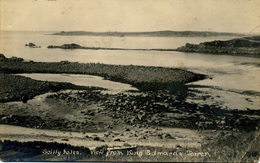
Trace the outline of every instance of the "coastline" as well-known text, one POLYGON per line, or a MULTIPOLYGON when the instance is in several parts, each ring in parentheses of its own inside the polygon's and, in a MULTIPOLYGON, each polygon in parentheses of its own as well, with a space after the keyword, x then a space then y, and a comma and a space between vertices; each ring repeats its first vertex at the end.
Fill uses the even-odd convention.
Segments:
POLYGON ((72 43, 70 44, 66 44, 58 46, 56 45, 50 45, 46 48, 53 49, 57 48, 62 49, 75 49, 96 50, 130 50, 151 51, 173 51, 195 53, 211 54, 222 55, 244 56, 249 57, 254 57, 259 58, 260 56, 260 36, 251 36, 249 37, 243 37, 229 40, 225 41, 218 40, 207 42, 202 42, 199 44, 193 44, 187 43, 186 45, 179 47, 175 49, 133 49, 115 48, 93 47, 87 47, 72 43))
MULTIPOLYGON (((46 63, 42 62, 26 62, 21 58, 6 58, 2 56, 0 61, 1 79, 1 91, 10 91, 8 95, 0 93, 3 98, 8 97, 5 101, 1 102, 0 124, 5 125, 21 126, 41 131, 41 129, 56 130, 63 132, 77 132, 83 134, 82 141, 87 142, 89 146, 95 144, 95 148, 83 155, 75 155, 75 150, 82 154, 85 150, 89 151, 88 146, 83 148, 78 145, 70 146, 75 141, 80 141, 72 136, 63 137, 40 134, 43 142, 38 142, 34 139, 35 135, 26 135, 20 134, 10 135, 2 133, 0 145, 4 146, 3 155, 5 160, 10 161, 14 158, 24 161, 29 160, 42 161, 47 160, 54 161, 58 159, 63 161, 98 160, 129 160, 140 161, 155 160, 196 161, 227 160, 237 160, 240 155, 235 155, 230 159, 229 154, 238 151, 238 146, 244 152, 248 153, 245 159, 252 159, 256 157, 246 148, 248 143, 254 141, 258 142, 260 110, 229 110, 216 105, 199 105, 186 102, 186 96, 193 94, 185 83, 205 79, 205 75, 197 74, 181 69, 144 66, 126 66, 86 63, 75 63, 66 61, 46 63), (83 87, 67 83, 37 81, 26 77, 11 75, 14 73, 58 73, 98 75, 110 80, 130 84, 136 87, 141 91, 133 92, 123 92, 115 95, 103 92, 103 88, 83 87), (180 156, 176 154, 172 157, 161 155, 145 155, 133 157, 132 150, 126 150, 130 155, 117 155, 101 151, 107 144, 120 145, 119 153, 124 149, 124 143, 131 146, 138 145, 135 152, 159 151, 169 155, 175 152, 184 154, 180 156), (5 151, 17 152, 15 156, 10 159, 4 155, 5 151), (226 155, 221 155, 220 144, 229 149, 226 155), (56 151, 71 151, 67 148, 73 149, 71 153, 58 156, 56 151), (35 146, 40 146, 36 154, 31 153, 35 146), (31 95, 28 99, 23 101, 23 95, 31 95), (195 154, 202 156, 203 152, 206 157, 194 157, 195 154), (20 139, 27 136, 23 144, 20 139), (56 142, 54 146, 45 142, 56 142), (172 147, 167 147, 167 144, 172 144, 172 147), (10 99, 9 95, 16 95, 10 99), (153 142, 154 146, 149 145, 153 142)), ((255 147, 250 151, 254 152, 259 147, 255 147)))
POLYGON ((81 74, 94 75, 103 77, 105 79, 118 82, 129 84, 141 90, 157 90, 173 86, 180 85, 187 83, 205 79, 208 77, 201 74, 197 74, 183 69, 175 68, 169 68, 146 66, 137 66, 131 65, 127 66, 123 65, 112 65, 96 63, 83 63, 63 61, 59 62, 26 62, 21 58, 12 57, 14 58, 5 58, 1 60, 0 72, 5 73, 52 73, 81 74))
POLYGON ((217 40, 209 42, 203 42, 199 44, 190 44, 188 43, 184 46, 175 49, 175 51, 185 52, 194 53, 216 54, 219 55, 228 55, 241 56, 254 57, 259 58, 260 56, 260 36, 254 36, 250 37, 246 37, 224 41, 217 40))

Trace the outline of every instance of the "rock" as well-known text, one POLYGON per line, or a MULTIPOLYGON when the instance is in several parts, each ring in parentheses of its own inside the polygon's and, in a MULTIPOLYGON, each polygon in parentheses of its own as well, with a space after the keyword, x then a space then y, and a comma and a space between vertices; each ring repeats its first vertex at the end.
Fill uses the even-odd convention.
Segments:
POLYGON ((176 139, 170 135, 171 134, 167 134, 163 137, 166 139, 176 139))
POLYGON ((225 135, 225 132, 220 132, 220 135, 223 136, 225 135))
POLYGON ((131 145, 127 143, 124 143, 123 146, 126 147, 131 147, 131 145))
POLYGON ((5 122, 9 119, 7 118, 9 117, 5 116, 1 118, 1 122, 5 122))
POLYGON ((138 114, 140 115, 138 115, 138 120, 142 121, 143 119, 143 115, 138 114))
POLYGON ((115 141, 122 141, 118 138, 117 138, 115 139, 113 140, 115 141))
POLYGON ((41 48, 41 46, 37 46, 33 43, 30 42, 29 44, 25 44, 25 46, 28 46, 32 48, 41 48))
POLYGON ((89 112, 88 115, 93 116, 96 114, 93 112, 89 112))
POLYGON ((15 62, 20 62, 25 61, 23 60, 25 59, 16 57, 12 57, 8 59, 10 60, 8 61, 15 62))
POLYGON ((0 52, 0 60, 5 60, 7 58, 2 54, 0 52))
POLYGON ((100 141, 101 139, 100 138, 96 136, 96 137, 93 138, 94 141, 100 141))
POLYGON ((106 127, 109 129, 113 129, 113 127, 109 125, 106 127))
POLYGON ((25 44, 25 46, 27 46, 31 47, 36 46, 35 44, 30 42, 29 44, 25 44))
POLYGON ((22 96, 21 100, 22 100, 23 103, 27 103, 28 99, 29 100, 28 96, 22 96))
POLYGON ((134 124, 136 120, 135 121, 135 117, 133 117, 132 119, 131 117, 130 123, 133 124, 134 124))

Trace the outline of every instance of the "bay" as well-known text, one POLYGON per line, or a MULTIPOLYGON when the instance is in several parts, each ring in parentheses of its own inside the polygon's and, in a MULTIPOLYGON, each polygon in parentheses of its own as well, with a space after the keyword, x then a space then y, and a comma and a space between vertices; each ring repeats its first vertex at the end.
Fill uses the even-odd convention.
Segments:
POLYGON ((78 44, 82 46, 95 47, 138 49, 173 49, 188 43, 198 43, 206 41, 221 40, 228 40, 235 37, 124 37, 90 36, 68 36, 48 35, 56 31, 1 31, 0 53, 8 57, 14 56, 23 58, 29 60, 44 62, 57 62, 67 60, 72 62, 89 63, 99 63, 123 65, 136 65, 155 66, 181 68, 189 70, 193 72, 205 74, 213 78, 192 83, 189 85, 200 86, 207 86, 208 90, 201 88, 194 88, 212 96, 212 104, 219 100, 219 103, 223 103, 224 107, 228 105, 228 108, 238 108, 243 109, 248 108, 259 109, 260 104, 259 100, 260 84, 260 58, 224 55, 218 55, 191 53, 187 53, 168 51, 149 51, 127 50, 90 50, 78 49, 72 50, 66 49, 48 49, 47 45, 60 45, 74 43, 78 44), (42 48, 29 48, 24 45, 33 42, 42 48), (238 97, 240 103, 244 103, 244 105, 234 105, 238 102, 231 100, 238 97), (243 93, 247 91, 252 93, 249 95, 243 93), (224 92, 232 92, 232 94, 228 94, 224 92), (218 99, 219 95, 224 98, 218 99))

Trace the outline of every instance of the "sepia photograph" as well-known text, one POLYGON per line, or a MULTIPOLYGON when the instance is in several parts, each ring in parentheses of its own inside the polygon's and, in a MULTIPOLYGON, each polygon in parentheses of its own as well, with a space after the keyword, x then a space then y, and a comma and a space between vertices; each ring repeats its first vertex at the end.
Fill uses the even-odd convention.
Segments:
POLYGON ((260 0, 83 0, 0 0, 0 162, 7 162, 250 162, 255 163, 260 162, 260 0))

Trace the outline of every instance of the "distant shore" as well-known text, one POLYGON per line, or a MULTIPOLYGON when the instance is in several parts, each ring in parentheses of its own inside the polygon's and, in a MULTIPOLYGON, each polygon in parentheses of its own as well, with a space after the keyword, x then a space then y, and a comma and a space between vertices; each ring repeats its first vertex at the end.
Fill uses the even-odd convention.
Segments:
POLYGON ((225 41, 217 40, 209 42, 203 42, 199 44, 193 44, 187 43, 185 46, 179 47, 176 49, 138 49, 116 48, 94 47, 92 47, 82 46, 74 43, 61 45, 50 45, 46 48, 52 49, 56 48, 65 49, 76 49, 97 50, 131 50, 152 51, 177 51, 182 52, 197 53, 212 54, 225 55, 244 56, 251 57, 255 57, 259 58, 260 56, 260 36, 253 36, 251 37, 246 37, 229 40, 225 41))
POLYGON ((188 43, 184 46, 178 48, 174 51, 186 52, 199 53, 219 54, 227 55, 244 56, 255 57, 259 58, 260 56, 260 36, 254 36, 250 37, 246 37, 224 41, 222 41, 218 40, 209 42, 205 42, 198 44, 190 44, 188 43))
POLYGON ((175 31, 167 30, 165 31, 160 31, 140 32, 98 32, 78 31, 62 31, 57 33, 53 33, 52 35, 69 36, 105 36, 124 37, 132 37, 130 36, 137 37, 135 36, 142 37, 205 37, 224 36, 244 36, 243 34, 235 33, 219 32, 199 31, 175 31))
POLYGON ((78 49, 93 50, 132 50, 147 51, 177 51, 174 49, 135 49, 119 48, 113 48, 97 47, 91 47, 81 46, 77 44, 73 43, 69 44, 66 44, 58 46, 56 45, 50 45, 46 48, 53 49, 59 48, 62 49, 78 49))

